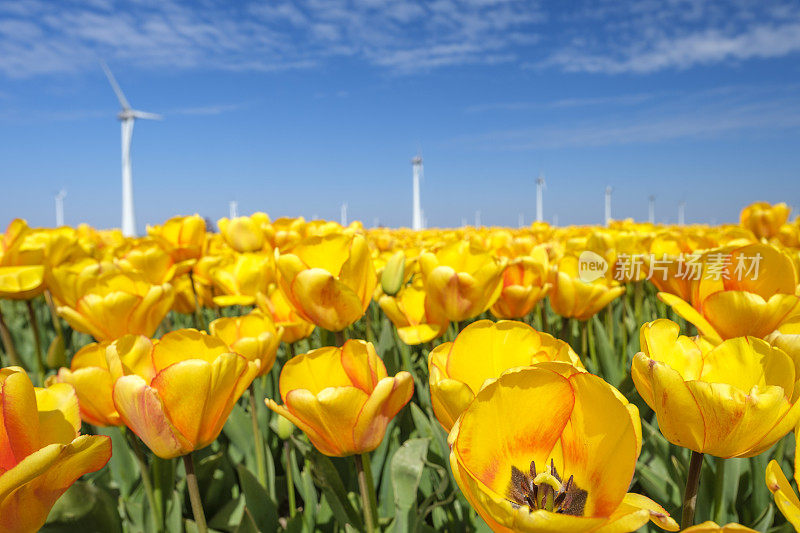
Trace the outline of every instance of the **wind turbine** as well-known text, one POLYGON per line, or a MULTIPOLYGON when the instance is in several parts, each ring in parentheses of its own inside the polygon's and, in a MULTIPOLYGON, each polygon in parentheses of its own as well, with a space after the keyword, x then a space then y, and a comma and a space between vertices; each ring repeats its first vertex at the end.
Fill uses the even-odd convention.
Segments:
POLYGON ((346 202, 341 204, 341 209, 340 218, 341 226, 345 228, 348 224, 347 211, 348 206, 346 202))
POLYGON ((67 194, 66 190, 62 189, 55 196, 55 205, 56 227, 60 227, 64 226, 64 218, 63 201, 67 194))
POLYGON ((651 225, 655 223, 655 198, 654 194, 649 196, 648 217, 648 221, 651 225))
POLYGON ((682 200, 679 204, 678 209, 678 224, 681 225, 685 225, 685 210, 686 202, 682 200))
POLYGON ((605 222, 607 226, 610 225, 612 219, 611 216, 611 195, 614 189, 610 186, 607 186, 605 190, 605 222))
POLYGON ((238 203, 236 200, 232 200, 230 201, 229 202, 229 219, 233 219, 238 217, 238 203))
POLYGON ((543 222, 543 190, 546 185, 545 181, 544 176, 540 173, 536 181, 537 188, 536 191, 536 218, 537 222, 543 222))
POLYGON ((117 116, 121 123, 122 173, 122 234, 129 237, 136 235, 131 164, 130 149, 133 128, 135 119, 162 120, 162 115, 132 109, 116 80, 105 62, 101 61, 101 65, 122 107, 117 116))
POLYGON ((418 153, 418 155, 412 159, 413 171, 413 195, 412 218, 412 229, 416 230, 420 230, 424 227, 422 215, 422 211, 420 199, 420 180, 423 175, 423 162, 421 153, 418 153))

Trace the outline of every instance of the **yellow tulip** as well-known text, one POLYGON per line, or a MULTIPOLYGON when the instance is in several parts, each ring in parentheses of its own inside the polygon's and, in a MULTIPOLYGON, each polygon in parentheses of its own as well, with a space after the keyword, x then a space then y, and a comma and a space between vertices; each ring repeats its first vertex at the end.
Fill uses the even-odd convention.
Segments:
POLYGON ((115 261, 124 272, 135 272, 140 274, 148 281, 153 284, 160 284, 173 281, 174 277, 189 273, 195 261, 191 258, 177 263, 171 255, 154 240, 141 239, 125 250, 119 252, 115 261))
POLYGON ((53 504, 81 475, 101 469, 111 457, 111 442, 109 436, 79 436, 80 424, 78 400, 71 386, 64 384, 55 384, 45 388, 35 388, 26 373, 19 367, 0 368, 0 531, 7 533, 28 533, 36 531, 43 526, 53 504))
POLYGON ((258 374, 259 363, 247 360, 244 356, 230 352, 228 346, 218 338, 190 329, 169 332, 156 342, 142 337, 126 336, 112 343, 105 352, 113 381, 112 398, 121 419, 157 456, 165 459, 184 455, 207 446, 216 439, 236 402, 258 374), (139 366, 129 366, 130 360, 147 362, 139 366), (150 351, 149 360, 139 355, 150 351))
POLYGON ((15 219, 9 225, 0 242, 0 299, 9 299, 28 300, 42 293, 44 289, 44 279, 45 269, 43 264, 44 255, 37 249, 35 254, 26 253, 22 248, 26 237, 32 232, 23 219, 15 219))
POLYGON ((382 441, 389 421, 408 403, 413 393, 413 379, 408 372, 402 371, 390 378, 382 361, 377 355, 372 344, 359 340, 348 340, 341 348, 325 347, 292 358, 282 368, 279 383, 282 406, 271 399, 265 400, 268 407, 289 420, 302 430, 321 453, 331 456, 345 456, 373 451, 382 441))
POLYGON ((280 253, 277 262, 280 288, 301 317, 318 326, 331 331, 340 331, 361 318, 369 305, 373 291, 378 281, 365 238, 359 234, 334 233, 328 235, 311 237, 303 241, 286 253, 280 253))
POLYGON ((567 343, 540 332, 521 322, 480 320, 470 324, 459 333, 454 342, 443 343, 429 353, 428 364, 431 396, 434 414, 448 432, 486 382, 497 378, 503 372, 511 368, 552 361, 565 362, 583 370, 583 366, 578 356, 567 343))
POLYGON ((776 235, 781 227, 788 219, 791 209, 784 203, 772 205, 767 202, 756 202, 743 209, 740 215, 740 225, 750 230, 759 239, 764 238, 768 239, 776 235))
POLYGON ((751 336, 763 338, 800 313, 800 298, 795 294, 799 277, 789 256, 773 246, 759 243, 731 249, 719 249, 706 253, 701 260, 702 269, 699 280, 693 282, 691 303, 671 294, 659 293, 658 297, 673 308, 676 313, 696 326, 702 335, 717 340, 721 340, 741 336, 751 336))
POLYGON ((660 319, 642 326, 640 337, 641 352, 633 358, 632 377, 639 394, 656 413, 660 430, 669 442, 695 451, 725 458, 754 456, 769 448, 794 428, 800 418, 800 386, 795 385, 800 375, 800 359, 755 337, 741 337, 727 340, 715 346, 704 339, 679 336, 679 325, 668 320, 660 319))
POLYGON ((632 532, 651 521, 670 532, 679 527, 663 508, 644 496, 626 492, 632 480, 641 446, 641 429, 638 410, 615 389, 598 377, 565 363, 540 363, 533 366, 509 370, 483 387, 450 432, 450 462, 455 480, 470 503, 494 532, 632 532))
POLYGON ((100 276, 109 272, 121 272, 120 267, 110 261, 102 261, 87 257, 73 262, 68 262, 53 268, 45 272, 45 277, 47 288, 51 292, 56 303, 63 306, 76 307, 78 300, 91 286, 95 285, 100 276))
POLYGON ((532 252, 531 256, 522 257, 512 261, 506 267, 503 273, 502 291, 498 299, 491 308, 492 314, 498 318, 505 319, 514 319, 521 318, 529 314, 537 303, 545 297, 550 289, 550 285, 547 281, 548 275, 548 259, 546 251, 539 246, 532 252))
POLYGON ((625 288, 608 281, 607 277, 602 276, 590 282, 581 280, 578 274, 579 259, 573 255, 566 255, 559 261, 556 269, 551 270, 550 281, 552 287, 549 293, 550 304, 555 312, 562 317, 583 320, 587 320, 596 314, 612 301, 624 293, 625 288))
MULTIPOLYGON (((86 423, 98 426, 118 426, 123 425, 112 398, 113 378, 108 366, 106 352, 110 342, 106 341, 99 343, 92 343, 80 349, 72 358, 70 368, 61 368, 55 378, 57 382, 69 384, 75 389, 80 407, 80 416, 86 423)), ((151 380, 153 376, 150 358, 152 344, 147 337, 135 335, 127 335, 119 339, 118 343, 127 343, 125 350, 117 352, 123 365, 129 372, 142 374, 151 380)))
POLYGON ((213 298, 214 304, 220 306, 245 305, 255 305, 257 294, 267 292, 271 283, 275 282, 275 263, 272 255, 268 253, 241 253, 228 258, 216 266, 211 268, 210 273, 215 288, 220 295, 213 298))
POLYGON ((419 263, 426 294, 426 307, 435 316, 443 316, 452 321, 464 321, 479 315, 488 309, 497 299, 502 291, 503 273, 506 259, 496 257, 478 246, 463 240, 446 245, 435 253, 425 252, 420 255, 419 263))
POLYGON ((737 523, 729 523, 723 526, 720 526, 714 522, 710 521, 707 521, 700 524, 692 526, 683 530, 682 533, 758 533, 757 531, 737 523))
POLYGON ((426 294, 420 280, 405 286, 393 296, 384 293, 377 299, 380 307, 393 324, 401 341, 408 345, 416 345, 430 341, 444 334, 449 324, 446 318, 431 316, 425 306, 426 294))
POLYGON ((283 328, 277 327, 270 316, 259 311, 255 310, 246 315, 238 317, 226 317, 215 320, 209 324, 209 333, 225 342, 232 351, 245 356, 248 360, 258 362, 260 366, 258 376, 264 375, 270 371, 275 362, 277 352, 283 332, 283 328))
POLYGON ((244 216, 231 219, 225 218, 220 219, 217 223, 221 234, 227 244, 234 250, 241 253, 262 251, 266 242, 266 235, 264 230, 264 226, 270 223, 269 218, 265 213, 254 213, 251 217, 244 216))
POLYGON ((269 314, 272 318, 276 326, 283 329, 283 334, 281 340, 286 343, 290 344, 306 338, 313 332, 315 325, 301 318, 281 290, 276 287, 270 289, 268 296, 260 292, 256 298, 259 309, 263 312, 269 314))
POLYGON ((58 313, 76 330, 92 335, 97 341, 114 340, 126 334, 140 334, 152 336, 172 305, 174 293, 171 284, 151 285, 138 274, 131 273, 127 274, 110 272, 95 279, 93 284, 79 297, 74 307, 66 306, 58 306, 58 313))
POLYGON ((177 216, 170 219, 160 226, 147 226, 147 234, 160 241, 163 247, 172 257, 175 262, 180 262, 199 259, 202 255, 206 234, 206 224, 203 218, 196 214, 191 216, 177 216))

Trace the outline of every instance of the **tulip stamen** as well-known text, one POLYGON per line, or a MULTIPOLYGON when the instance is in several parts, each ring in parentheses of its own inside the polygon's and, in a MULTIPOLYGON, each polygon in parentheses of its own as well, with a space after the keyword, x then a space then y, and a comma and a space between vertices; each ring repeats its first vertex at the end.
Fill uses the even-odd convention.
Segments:
POLYGON ((535 462, 531 462, 528 475, 512 465, 511 478, 508 491, 508 499, 515 508, 525 505, 532 510, 544 510, 555 513, 582 517, 588 493, 576 485, 572 475, 563 483, 551 458, 550 465, 546 466, 544 471, 537 473, 535 462))

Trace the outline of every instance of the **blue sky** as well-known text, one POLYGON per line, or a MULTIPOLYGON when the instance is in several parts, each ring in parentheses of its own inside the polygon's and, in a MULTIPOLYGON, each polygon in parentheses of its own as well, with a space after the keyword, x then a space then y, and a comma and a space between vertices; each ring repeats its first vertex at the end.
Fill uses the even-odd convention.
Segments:
POLYGON ((54 224, 54 193, 65 188, 65 222, 110 227, 119 226, 120 168, 119 107, 98 63, 103 58, 110 66, 134 108, 164 114, 164 122, 137 121, 133 137, 133 175, 138 227, 179 214, 199 213, 214 219, 227 215, 229 199, 238 201, 240 214, 263 210, 272 216, 339 217, 341 203, 347 201, 350 219, 395 226, 411 224, 411 159, 420 147, 426 164, 421 201, 429 226, 455 226, 479 213, 484 224, 517 226, 520 212, 528 224, 535 215, 535 179, 540 171, 546 176, 545 219, 563 224, 599 223, 603 216, 603 190, 613 185, 613 216, 647 219, 647 196, 656 195, 656 221, 676 222, 678 203, 686 201, 686 222, 735 222, 742 205, 760 199, 800 207, 800 6, 796 2, 746 1, 534 2, 519 0, 439 0, 418 3, 387 0, 203 1, 20 0, 0 3, 0 226, 20 215, 34 225, 54 224))

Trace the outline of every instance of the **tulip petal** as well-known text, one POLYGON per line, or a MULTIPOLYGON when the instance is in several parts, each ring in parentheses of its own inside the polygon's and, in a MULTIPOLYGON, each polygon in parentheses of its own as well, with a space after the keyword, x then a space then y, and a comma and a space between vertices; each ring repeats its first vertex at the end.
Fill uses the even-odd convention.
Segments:
POLYGON ((357 448, 362 453, 374 450, 382 442, 388 423, 410 400, 413 394, 414 384, 410 372, 402 371, 392 378, 387 377, 380 380, 376 385, 358 416, 357 422, 353 429, 353 439, 357 448))
POLYGON ((709 321, 689 303, 675 295, 663 292, 659 292, 657 296, 660 300, 671 307, 673 311, 696 327, 701 334, 715 341, 721 341, 720 335, 709 321))
POLYGON ((111 456, 111 441, 108 436, 79 436, 70 443, 65 445, 53 444, 41 449, 30 455, 12 469, 0 476, 0 530, 10 533, 36 531, 43 525, 52 506, 59 497, 83 474, 99 470, 107 463, 111 456))
POLYGON ((39 448, 39 419, 34 388, 27 374, 20 368, 18 372, 5 368, 4 375, 0 376, 0 470, 8 470, 39 448))
POLYGON ((211 363, 198 359, 189 359, 174 364, 161 371, 152 381, 152 386, 161 398, 167 416, 174 426, 197 449, 203 448, 215 440, 235 403, 252 381, 258 369, 256 363, 250 363, 242 356, 232 353, 225 353, 216 357, 211 363))
POLYGON ((303 314, 311 321, 323 328, 332 331, 340 331, 360 318, 364 312, 361 302, 355 291, 332 276, 328 271, 318 268, 313 268, 299 273, 292 282, 291 289, 302 308, 303 314))
POLYGON ((115 382, 113 392, 113 400, 123 422, 157 455, 162 458, 167 459, 187 454, 193 450, 193 444, 181 434, 172 423, 165 412, 163 403, 156 390, 148 385, 140 376, 131 375, 120 378, 115 382))
POLYGON ((777 461, 771 460, 766 470, 766 485, 773 495, 774 499, 776 505, 787 520, 794 526, 795 530, 800 530, 800 501, 781 469, 777 461))
POLYGON ((113 403, 112 394, 113 383, 109 372, 97 367, 88 367, 71 371, 65 368, 60 369, 58 375, 58 381, 72 385, 75 389, 79 402, 81 418, 87 423, 98 426, 115 426, 121 424, 119 416, 113 403))
POLYGON ((40 440, 37 449, 53 443, 62 444, 69 443, 79 435, 81 422, 78 398, 73 387, 65 383, 56 383, 46 388, 36 388, 35 392, 39 417, 39 428, 40 440))

